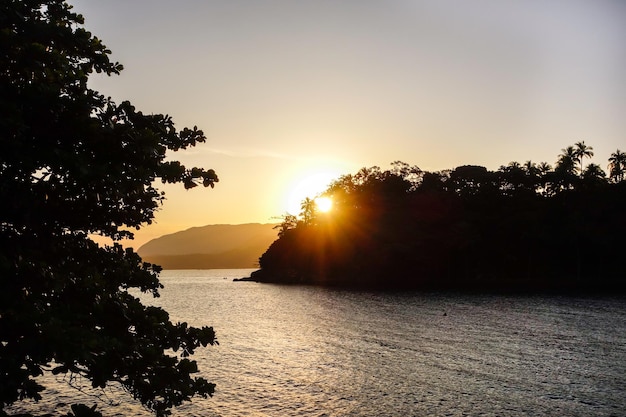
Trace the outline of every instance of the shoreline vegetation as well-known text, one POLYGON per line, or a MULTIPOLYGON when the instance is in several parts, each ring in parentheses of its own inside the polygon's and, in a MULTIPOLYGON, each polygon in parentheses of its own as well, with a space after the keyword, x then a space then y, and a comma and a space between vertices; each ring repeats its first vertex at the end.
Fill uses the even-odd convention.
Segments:
POLYGON ((583 165, 584 159, 593 155, 592 148, 579 141, 575 146, 564 148, 555 165, 512 162, 492 172, 481 166, 467 165, 441 172, 426 172, 402 162, 394 162, 390 171, 375 167, 363 168, 355 174, 340 177, 321 195, 333 199, 333 209, 327 213, 317 211, 314 199, 304 199, 299 217, 287 213, 278 227, 278 238, 259 259, 259 269, 243 280, 265 283, 301 284, 370 289, 535 292, 582 292, 623 293, 626 269, 623 257, 626 252, 626 182, 624 178, 626 154, 618 150, 610 156, 608 177, 599 165, 591 163, 583 165))
MULTIPOLYGON (((217 344, 216 332, 209 326, 194 327, 185 322, 173 322, 164 309, 143 302, 131 292, 136 291, 155 298, 160 295, 159 266, 146 262, 131 248, 122 247, 121 240, 133 237, 133 232, 153 222, 155 213, 165 200, 165 193, 156 188, 158 182, 182 185, 186 190, 200 186, 213 188, 220 181, 214 169, 184 166, 171 154, 207 141, 203 131, 196 127, 178 129, 170 116, 157 113, 144 114, 127 101, 117 103, 89 87, 90 74, 118 75, 124 67, 108 58, 112 52, 84 26, 84 19, 64 0, 2 1, 0 7, 2 58, 0 62, 0 120, 3 148, 0 157, 0 291, 0 416, 7 416, 11 406, 25 401, 54 400, 55 390, 44 391, 49 380, 42 375, 52 375, 80 389, 83 385, 104 390, 113 383, 157 417, 171 416, 171 409, 198 397, 213 396, 216 386, 200 375, 197 362, 189 358, 198 349, 217 344), (100 245, 90 237, 99 236, 111 243, 100 245)), ((103 417, 94 407, 72 403, 66 417, 103 417)), ((55 414, 60 416, 67 404, 60 402, 55 414)), ((100 398, 107 400, 106 390, 100 398)))

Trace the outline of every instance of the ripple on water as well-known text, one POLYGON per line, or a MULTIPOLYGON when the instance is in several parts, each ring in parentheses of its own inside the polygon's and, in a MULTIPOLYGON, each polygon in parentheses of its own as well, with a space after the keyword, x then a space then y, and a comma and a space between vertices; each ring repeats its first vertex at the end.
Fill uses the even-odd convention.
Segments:
MULTIPOLYGON (((174 411, 174 416, 512 416, 597 416, 626 415, 626 300, 614 298, 467 296, 461 295, 354 292, 310 287, 265 285, 248 282, 232 282, 232 278, 244 276, 251 270, 218 270, 210 271, 165 271, 161 279, 166 286, 157 302, 170 312, 171 318, 197 325, 213 325, 221 345, 199 350, 195 356, 204 377, 217 384, 216 395, 209 399, 198 399, 174 411)), ((39 405, 45 412, 61 414, 68 408, 55 408, 59 402, 92 404, 94 399, 67 388, 66 384, 51 379, 49 395, 39 405)), ((123 395, 118 406, 103 407, 109 416, 151 415, 123 395)))

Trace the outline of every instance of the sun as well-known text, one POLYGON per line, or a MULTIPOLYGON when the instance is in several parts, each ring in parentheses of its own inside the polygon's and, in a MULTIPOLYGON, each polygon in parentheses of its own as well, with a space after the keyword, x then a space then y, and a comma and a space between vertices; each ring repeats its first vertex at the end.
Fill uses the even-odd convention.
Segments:
POLYGON ((315 200, 316 206, 318 211, 325 213, 325 212, 329 212, 332 208, 333 203, 331 198, 327 197, 317 197, 315 200))
POLYGON ((290 192, 287 194, 286 203, 286 209, 287 213, 295 215, 300 214, 302 202, 307 198, 315 199, 317 208, 320 212, 325 212, 331 209, 333 201, 326 197, 319 197, 319 195, 327 189, 331 182, 337 179, 341 175, 329 171, 325 171, 306 175, 295 180, 290 192))

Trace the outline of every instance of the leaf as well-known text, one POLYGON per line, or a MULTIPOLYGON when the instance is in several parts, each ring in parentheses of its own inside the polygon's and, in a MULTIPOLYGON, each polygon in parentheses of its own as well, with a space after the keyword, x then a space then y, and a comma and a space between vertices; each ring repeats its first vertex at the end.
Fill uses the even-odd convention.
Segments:
POLYGON ((57 375, 61 373, 67 373, 69 369, 68 368, 68 367, 64 365, 60 365, 52 369, 52 371, 51 371, 53 375, 57 375))

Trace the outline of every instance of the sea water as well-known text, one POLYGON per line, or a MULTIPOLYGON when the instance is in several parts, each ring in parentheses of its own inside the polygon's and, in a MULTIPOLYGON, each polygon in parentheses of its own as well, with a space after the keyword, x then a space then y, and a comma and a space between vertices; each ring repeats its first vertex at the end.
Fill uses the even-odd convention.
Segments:
MULTIPOLYGON (((626 298, 613 297, 468 295, 443 293, 349 291, 308 286, 287 286, 232 281, 248 275, 252 270, 228 270, 163 271, 161 279, 165 287, 158 299, 141 296, 148 303, 165 307, 173 321, 184 321, 196 326, 214 326, 220 345, 199 349, 195 355, 203 377, 218 385, 214 397, 197 400, 175 410, 173 416, 571 416, 626 416, 626 298)), ((89 391, 84 382, 85 393, 69 387, 66 378, 48 376, 43 400, 36 405, 38 412, 66 413, 70 403, 96 404, 106 416, 151 415, 125 394, 114 387, 106 391, 89 391)))

